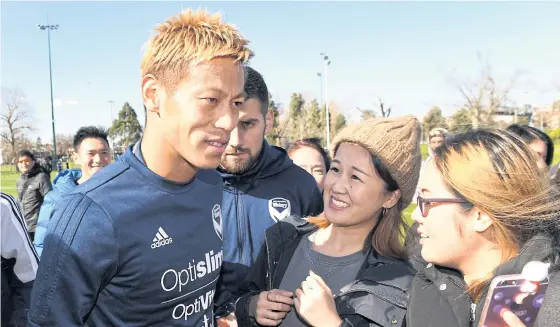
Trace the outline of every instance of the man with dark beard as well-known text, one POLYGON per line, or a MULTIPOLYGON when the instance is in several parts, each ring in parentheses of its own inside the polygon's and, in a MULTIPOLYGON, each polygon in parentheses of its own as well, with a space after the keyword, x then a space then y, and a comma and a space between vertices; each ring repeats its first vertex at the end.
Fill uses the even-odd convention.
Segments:
POLYGON ((218 288, 216 317, 228 316, 234 310, 237 288, 247 274, 248 269, 255 261, 264 240, 264 232, 268 227, 290 215, 300 216, 304 217, 319 214, 323 208, 322 196, 312 175, 293 163, 285 150, 268 144, 264 136, 273 128, 273 112, 268 109, 269 95, 267 87, 261 75, 248 66, 245 85, 246 100, 241 106, 238 126, 232 132, 228 146, 222 157, 221 164, 218 169, 224 180, 224 190, 222 210, 223 221, 214 223, 223 224, 224 261, 218 288))

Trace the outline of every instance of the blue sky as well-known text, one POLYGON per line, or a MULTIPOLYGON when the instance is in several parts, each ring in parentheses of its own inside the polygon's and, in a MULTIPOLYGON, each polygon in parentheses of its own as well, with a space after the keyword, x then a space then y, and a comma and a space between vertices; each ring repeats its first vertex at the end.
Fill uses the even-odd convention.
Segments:
POLYGON ((516 72, 523 72, 512 95, 512 102, 520 104, 548 105, 560 97, 560 21, 557 14, 560 10, 560 2, 537 3, 503 2, 491 3, 413 2, 118 2, 1 2, 1 83, 3 87, 17 87, 24 91, 32 109, 36 130, 31 136, 50 139, 50 102, 46 32, 37 30, 36 24, 45 24, 48 13, 50 23, 61 25, 51 36, 53 76, 57 133, 74 133, 80 126, 92 124, 109 126, 111 114, 109 100, 115 101, 114 116, 126 100, 135 108, 142 123, 144 118, 140 95, 139 67, 142 47, 156 24, 177 13, 182 9, 203 7, 223 13, 227 22, 234 23, 251 42, 256 55, 251 65, 263 74, 275 100, 288 105, 291 92, 302 92, 307 98, 320 97, 320 80, 316 73, 324 68, 319 52, 327 51, 332 61, 329 71, 329 98, 336 103, 350 119, 357 119, 359 112, 355 109, 371 107, 380 97, 393 108, 394 115, 407 114, 422 115, 434 105, 439 105, 448 114, 462 101, 451 79, 476 78, 480 66, 477 53, 481 54, 484 61, 491 64, 497 80, 505 85, 516 72))

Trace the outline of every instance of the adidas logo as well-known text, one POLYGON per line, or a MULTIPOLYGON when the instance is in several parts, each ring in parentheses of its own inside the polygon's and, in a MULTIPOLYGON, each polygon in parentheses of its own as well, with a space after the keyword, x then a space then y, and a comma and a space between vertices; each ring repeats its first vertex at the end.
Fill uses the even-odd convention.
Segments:
POLYGON ((153 239, 153 243, 151 244, 151 248, 153 249, 161 247, 172 243, 172 238, 168 236, 166 232, 160 227, 159 227, 155 237, 153 239))

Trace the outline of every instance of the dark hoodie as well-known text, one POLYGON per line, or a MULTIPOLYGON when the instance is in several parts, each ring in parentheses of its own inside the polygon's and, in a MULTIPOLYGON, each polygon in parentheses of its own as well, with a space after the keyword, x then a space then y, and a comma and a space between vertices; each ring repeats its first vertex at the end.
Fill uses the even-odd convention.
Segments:
POLYGON ((50 178, 43 170, 38 163, 36 163, 31 170, 21 175, 17 181, 17 190, 19 198, 22 203, 23 211, 28 230, 28 232, 33 233, 35 232, 39 210, 47 193, 52 189, 50 178))
MULTIPOLYGON (((418 272, 413 282, 407 314, 407 326, 422 327, 471 327, 478 326, 484 303, 474 303, 466 292, 466 285, 462 275, 459 271, 452 269, 430 264, 424 261, 420 254, 419 235, 415 232, 417 228, 417 223, 411 227, 407 242, 411 262, 418 272)), ((519 255, 494 269, 494 276, 514 274, 521 273, 526 263, 533 261, 553 262, 558 263, 558 235, 540 233, 525 243, 519 255)), ((560 319, 560 313, 556 308, 560 294, 560 275, 556 266, 551 270, 550 281, 542 307, 534 327, 555 327, 560 319)), ((480 299, 485 299, 488 289, 484 290, 480 299)))
POLYGON ((219 170, 224 180, 224 190, 222 210, 224 239, 224 260, 217 299, 218 308, 216 314, 221 316, 234 311, 233 304, 224 299, 230 299, 246 276, 249 268, 255 261, 264 240, 265 230, 275 223, 291 215, 306 217, 319 214, 323 209, 323 200, 315 180, 310 174, 293 163, 284 149, 270 145, 265 141, 260 155, 254 166, 243 174, 239 175, 230 174, 219 170))

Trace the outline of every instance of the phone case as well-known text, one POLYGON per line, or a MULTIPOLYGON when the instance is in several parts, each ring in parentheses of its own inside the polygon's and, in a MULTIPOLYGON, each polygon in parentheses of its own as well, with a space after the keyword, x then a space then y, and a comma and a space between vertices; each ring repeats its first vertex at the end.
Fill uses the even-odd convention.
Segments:
POLYGON ((528 327, 533 326, 544 298, 548 284, 548 278, 541 282, 533 292, 530 293, 521 291, 529 286, 528 281, 520 274, 515 275, 508 275, 498 276, 493 279, 490 285, 481 316, 479 327, 503 327, 504 323, 500 313, 503 309, 507 309, 511 311, 528 327))

